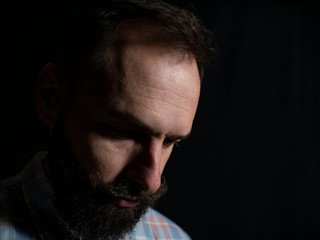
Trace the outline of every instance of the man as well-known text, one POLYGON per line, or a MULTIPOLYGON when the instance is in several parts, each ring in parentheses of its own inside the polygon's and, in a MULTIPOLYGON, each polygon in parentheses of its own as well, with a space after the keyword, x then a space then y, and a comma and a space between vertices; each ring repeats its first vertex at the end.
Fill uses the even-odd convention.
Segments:
POLYGON ((152 208, 157 199, 166 193, 166 182, 161 176, 175 143, 189 136, 197 107, 200 91, 200 81, 209 50, 208 33, 194 16, 187 12, 171 6, 161 1, 140 0, 120 1, 105 0, 92 2, 79 9, 73 17, 66 40, 56 63, 49 63, 44 66, 39 75, 37 91, 37 106, 40 118, 49 125, 51 142, 47 152, 40 152, 28 164, 20 175, 1 182, 0 209, 0 239, 189 239, 188 235, 178 226, 152 208))

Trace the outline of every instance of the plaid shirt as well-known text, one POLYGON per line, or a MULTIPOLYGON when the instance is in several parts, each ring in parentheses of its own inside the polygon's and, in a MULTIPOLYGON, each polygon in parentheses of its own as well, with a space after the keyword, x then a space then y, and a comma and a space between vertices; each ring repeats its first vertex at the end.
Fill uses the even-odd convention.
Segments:
MULTIPOLYGON (((39 152, 26 166, 21 174, 9 179, 4 180, 0 182, 0 240, 33 240, 37 239, 48 240, 57 240, 56 234, 62 231, 59 225, 59 216, 53 202, 55 196, 50 182, 46 174, 43 169, 41 161, 45 156, 45 152, 39 152)), ((123 238, 127 240, 147 240, 156 239, 160 240, 171 239, 191 239, 179 226, 155 210, 150 208, 137 224, 133 231, 123 238)), ((59 240, 67 239, 67 237, 58 237, 59 240)))

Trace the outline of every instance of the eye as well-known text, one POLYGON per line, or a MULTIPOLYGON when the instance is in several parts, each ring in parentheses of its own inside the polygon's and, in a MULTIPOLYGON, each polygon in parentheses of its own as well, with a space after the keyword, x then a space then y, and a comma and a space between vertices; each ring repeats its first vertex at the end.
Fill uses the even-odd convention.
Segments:
POLYGON ((166 138, 163 142, 163 146, 165 147, 169 147, 173 145, 178 146, 179 146, 179 144, 181 141, 181 139, 174 139, 166 138))
POLYGON ((101 135, 106 137, 118 139, 129 138, 134 138, 135 136, 135 132, 130 130, 124 129, 114 126, 107 124, 109 125, 102 125, 98 126, 98 131, 101 135))

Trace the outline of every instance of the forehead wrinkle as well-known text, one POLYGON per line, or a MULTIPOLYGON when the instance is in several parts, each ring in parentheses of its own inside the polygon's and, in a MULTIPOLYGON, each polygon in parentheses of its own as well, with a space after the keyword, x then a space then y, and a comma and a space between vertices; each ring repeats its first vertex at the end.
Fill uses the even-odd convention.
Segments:
MULTIPOLYGON (((198 102, 199 95, 198 86, 197 89, 188 89, 184 87, 183 83, 175 82, 175 80, 172 76, 168 77, 166 71, 165 73, 148 69, 140 69, 139 66, 135 67, 133 65, 125 76, 122 80, 123 82, 122 87, 123 93, 130 93, 126 96, 131 96, 133 92, 135 96, 137 95, 140 97, 160 102, 161 101, 173 106, 186 112, 190 112, 196 106, 198 102), (139 78, 135 78, 135 81, 131 81, 129 78, 133 76, 140 76, 139 78), (169 98, 172 101, 168 101, 169 98)), ((181 78, 182 73, 178 72, 180 76, 175 77, 181 78)), ((186 81, 190 81, 187 78, 186 81)), ((200 86, 200 80, 199 83, 200 86)))
MULTIPOLYGON (((149 96, 140 94, 139 97, 145 98, 146 99, 150 99, 157 102, 163 102, 172 106, 185 112, 189 113, 192 111, 188 110, 191 108, 187 107, 183 108, 182 106, 178 106, 178 105, 165 100, 166 99, 159 99, 149 96)), ((152 111, 156 113, 158 111, 152 111)), ((138 103, 136 102, 135 102, 136 104, 138 103)), ((152 108, 147 108, 150 109, 152 108)), ((141 103, 140 105, 142 105, 141 103)))
MULTIPOLYGON (((152 86, 151 84, 147 84, 147 82, 142 83, 138 82, 136 82, 136 84, 143 88, 145 87, 146 88, 150 88, 158 91, 165 92, 169 92, 184 100, 191 102, 192 102, 193 99, 192 99, 185 97, 182 95, 168 88, 157 86, 152 86)), ((165 79, 170 80, 169 78, 165 77, 162 78, 165 79)))
MULTIPOLYGON (((159 116, 161 116, 167 113, 165 112, 161 112, 156 110, 156 108, 153 108, 146 106, 138 101, 134 101, 134 105, 135 104, 150 111, 150 112, 154 113, 159 116)), ((184 119, 186 118, 182 118, 180 119, 184 122, 188 122, 184 119)), ((179 109, 183 110, 184 109, 178 108, 179 109)), ((190 112, 184 111, 188 113, 190 112)))
MULTIPOLYGON (((151 74, 146 73, 146 77, 142 77, 136 81, 132 81, 124 88, 125 92, 127 90, 129 94, 126 96, 132 96, 132 94, 141 98, 154 101, 159 103, 162 102, 172 106, 177 109, 179 109, 187 113, 193 113, 197 105, 198 101, 199 94, 193 89, 191 90, 182 88, 181 91, 181 86, 174 86, 174 83, 172 83, 170 78, 163 76, 160 77, 165 80, 164 82, 171 85, 171 87, 166 86, 166 85, 159 83, 163 81, 156 81, 158 77, 152 77, 152 72, 151 74), (153 78, 152 83, 143 79, 149 78, 153 78), (182 92, 187 93, 186 96, 182 96, 182 92), (177 90, 175 89, 180 89, 181 93, 177 90)), ((136 104, 139 100, 132 98, 136 104)), ((152 112, 158 112, 157 110, 152 112)), ((143 102, 148 102, 147 100, 143 102)))

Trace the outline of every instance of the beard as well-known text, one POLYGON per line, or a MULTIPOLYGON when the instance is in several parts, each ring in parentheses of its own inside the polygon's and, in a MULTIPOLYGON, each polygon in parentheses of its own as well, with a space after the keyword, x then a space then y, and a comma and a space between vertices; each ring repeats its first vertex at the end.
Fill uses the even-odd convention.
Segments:
POLYGON ((93 182, 87 173, 78 166, 76 156, 71 147, 64 133, 61 120, 56 126, 51 139, 48 154, 48 160, 49 168, 56 196, 56 203, 60 218, 60 223, 67 233, 69 239, 93 240, 104 239, 119 239, 132 230, 151 205, 152 208, 158 199, 165 195, 167 188, 166 182, 163 177, 160 188, 154 193, 150 194, 142 191, 138 183, 131 181, 124 176, 111 183, 105 183, 101 181, 97 181, 93 182), (108 200, 110 197, 127 199, 140 198, 139 204, 133 207, 125 208, 117 206, 108 200))

